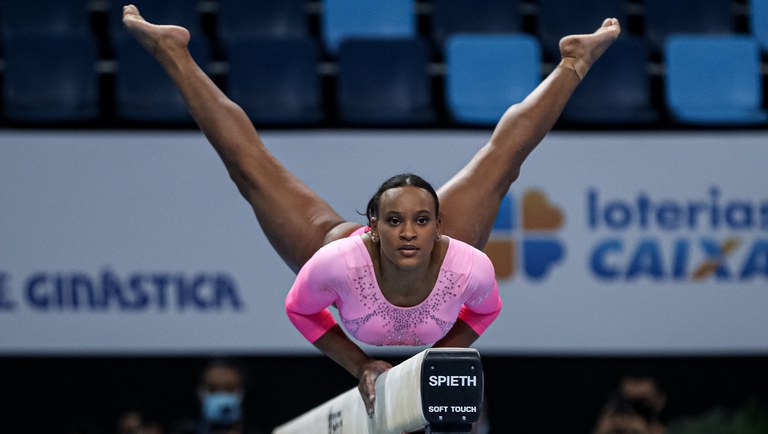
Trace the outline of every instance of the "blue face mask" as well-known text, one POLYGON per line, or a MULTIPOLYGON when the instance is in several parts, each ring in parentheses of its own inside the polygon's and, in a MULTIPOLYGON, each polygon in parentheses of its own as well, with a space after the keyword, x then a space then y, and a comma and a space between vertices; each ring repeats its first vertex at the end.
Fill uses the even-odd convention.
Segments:
POLYGON ((240 420, 242 414, 241 407, 242 398, 239 394, 233 393, 207 393, 203 395, 202 404, 202 411, 203 419, 210 424, 219 425, 223 425, 232 424, 240 420))

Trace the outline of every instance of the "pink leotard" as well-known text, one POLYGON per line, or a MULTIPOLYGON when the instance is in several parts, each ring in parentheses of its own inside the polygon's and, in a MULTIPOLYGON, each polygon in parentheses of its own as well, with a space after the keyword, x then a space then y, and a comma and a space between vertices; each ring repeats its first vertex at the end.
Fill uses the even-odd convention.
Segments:
POLYGON ((338 308, 341 320, 348 332, 358 341, 377 346, 407 345, 412 346, 432 345, 446 335, 458 318, 467 323, 476 333, 481 334, 495 320, 502 306, 493 266, 484 253, 459 240, 451 239, 435 285, 426 299, 416 306, 402 307, 391 304, 383 295, 377 283, 370 255, 361 236, 351 236, 325 245, 302 267, 286 299, 285 306, 290 320, 309 342, 314 342, 337 323, 327 307, 333 304, 338 308))

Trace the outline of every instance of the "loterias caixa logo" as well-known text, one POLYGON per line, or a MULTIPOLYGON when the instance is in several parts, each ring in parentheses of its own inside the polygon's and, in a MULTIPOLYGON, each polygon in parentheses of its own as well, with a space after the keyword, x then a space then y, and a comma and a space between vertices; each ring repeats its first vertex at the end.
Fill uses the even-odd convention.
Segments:
MULTIPOLYGON (((595 186, 585 189, 581 208, 567 212, 584 214, 583 227, 572 228, 578 236, 579 251, 583 251, 584 273, 592 279, 605 283, 651 282, 658 283, 712 282, 722 284, 742 282, 768 281, 768 198, 751 196, 740 191, 734 192, 716 185, 681 195, 648 191, 626 192, 618 195, 610 194, 595 186)), ((557 267, 567 259, 578 260, 582 258, 566 258, 568 242, 559 236, 565 222, 566 213, 541 189, 527 189, 518 196, 509 192, 502 202, 486 251, 494 264, 498 280, 508 280, 520 274, 531 281, 540 281, 557 272, 557 267)))
POLYGON ((513 278, 517 274, 519 266, 527 278, 540 281, 550 274, 558 264, 563 261, 566 253, 565 243, 557 236, 564 223, 565 216, 563 211, 555 204, 551 202, 543 190, 537 189, 529 189, 523 192, 519 201, 512 193, 508 193, 502 200, 490 239, 484 250, 494 264, 498 280, 505 280, 513 278))
POLYGON ((595 187, 587 189, 585 200, 586 229, 592 239, 588 260, 589 269, 595 278, 604 282, 632 282, 641 281, 675 283, 694 282, 710 282, 722 284, 745 283, 768 280, 768 198, 713 185, 707 188, 680 195, 650 191, 628 192, 622 195, 608 194, 595 187))

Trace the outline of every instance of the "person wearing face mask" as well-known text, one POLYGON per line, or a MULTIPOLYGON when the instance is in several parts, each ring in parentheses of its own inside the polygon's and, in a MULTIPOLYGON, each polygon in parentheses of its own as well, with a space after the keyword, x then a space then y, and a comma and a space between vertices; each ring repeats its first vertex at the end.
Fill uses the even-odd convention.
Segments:
POLYGON ((358 339, 378 345, 425 345, 467 347, 475 341, 497 315, 501 306, 491 263, 481 250, 488 240, 502 199, 518 176, 524 160, 551 130, 569 99, 590 68, 622 32, 617 18, 606 18, 594 33, 567 36, 560 40, 561 62, 524 100, 511 106, 501 117, 488 143, 483 146, 463 169, 437 191, 411 176, 398 176, 385 183, 369 204, 367 224, 347 221, 283 165, 268 150, 244 111, 224 94, 194 61, 188 49, 189 30, 175 25, 156 25, 145 20, 134 5, 127 5, 123 11, 123 22, 128 30, 162 66, 179 90, 196 122, 218 154, 241 193, 250 204, 266 237, 287 265, 299 275, 285 305, 291 319, 305 337, 359 380, 359 388, 369 414, 373 411, 375 377, 392 367, 386 362, 369 357, 332 319, 326 309, 333 304, 340 309, 345 328, 358 339))
POLYGON ((225 359, 214 359, 202 371, 197 391, 200 404, 200 420, 196 422, 179 424, 173 432, 175 434, 261 434, 265 432, 247 421, 243 401, 246 390, 246 370, 236 361, 225 359))

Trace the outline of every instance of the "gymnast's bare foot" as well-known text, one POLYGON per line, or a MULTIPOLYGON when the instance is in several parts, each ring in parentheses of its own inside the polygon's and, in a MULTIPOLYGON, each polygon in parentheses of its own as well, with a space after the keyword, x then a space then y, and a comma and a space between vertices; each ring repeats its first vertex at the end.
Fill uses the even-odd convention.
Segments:
POLYGON ((589 69, 616 39, 619 35, 621 31, 620 22, 615 18, 607 18, 597 30, 591 34, 581 34, 566 36, 560 40, 559 46, 563 60, 561 65, 574 70, 582 80, 589 69))
POLYGON ((162 61, 165 56, 181 49, 186 49, 188 43, 190 38, 190 34, 188 30, 182 27, 173 25, 158 25, 147 22, 140 14, 137 8, 133 5, 128 5, 123 7, 123 22, 127 30, 140 42, 143 47, 160 60, 162 61))

